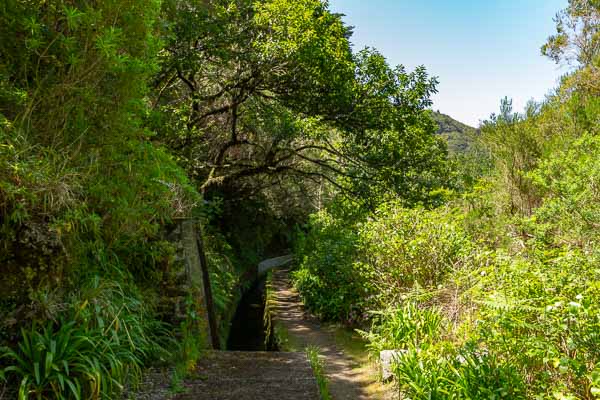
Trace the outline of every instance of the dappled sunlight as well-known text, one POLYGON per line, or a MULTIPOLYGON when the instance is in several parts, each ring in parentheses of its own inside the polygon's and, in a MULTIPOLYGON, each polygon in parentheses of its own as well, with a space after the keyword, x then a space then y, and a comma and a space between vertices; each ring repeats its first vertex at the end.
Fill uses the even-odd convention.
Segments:
POLYGON ((600 0, 411 1, 321 0, 0 0, 0 399, 37 400, 108 399, 165 400, 400 400, 593 400, 600 395, 600 0))

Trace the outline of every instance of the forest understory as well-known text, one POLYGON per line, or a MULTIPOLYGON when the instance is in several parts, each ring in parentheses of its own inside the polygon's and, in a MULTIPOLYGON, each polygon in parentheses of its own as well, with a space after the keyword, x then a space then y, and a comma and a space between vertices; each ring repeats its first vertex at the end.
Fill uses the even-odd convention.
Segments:
POLYGON ((251 286, 259 261, 292 248, 297 264, 290 276, 307 309, 323 321, 343 325, 361 334, 374 361, 382 350, 402 351, 393 367, 394 383, 403 399, 595 399, 600 397, 600 7, 598 0, 572 0, 556 15, 556 32, 540 45, 542 54, 570 69, 546 98, 515 111, 509 98, 501 99, 499 111, 473 129, 431 109, 439 80, 422 67, 392 66, 377 49, 352 47, 353 29, 323 0, 3 0, 0 9, 0 392, 20 399, 115 399, 139 386, 148 368, 169 368, 173 389, 192 371, 207 346, 200 289, 186 281, 170 233, 181 220, 196 220, 202 228, 220 342, 227 343, 230 322, 243 292, 251 286))

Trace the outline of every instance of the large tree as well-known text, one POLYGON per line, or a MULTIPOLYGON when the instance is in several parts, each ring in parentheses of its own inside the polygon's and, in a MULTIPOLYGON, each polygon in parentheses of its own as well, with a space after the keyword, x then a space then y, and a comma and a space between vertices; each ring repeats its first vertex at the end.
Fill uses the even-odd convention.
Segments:
POLYGON ((558 63, 565 63, 576 67, 577 71, 571 78, 571 82, 566 82, 569 87, 575 86, 582 92, 596 96, 600 95, 600 0, 569 0, 568 7, 557 14, 555 20, 557 33, 549 37, 547 43, 542 46, 542 53, 558 63))
POLYGON ((330 12, 326 2, 318 0, 238 0, 234 2, 216 0, 212 1, 171 1, 164 4, 166 46, 161 55, 161 70, 155 81, 154 121, 160 133, 158 140, 164 141, 177 153, 204 191, 226 191, 229 195, 246 196, 272 186, 282 187, 296 181, 304 185, 304 195, 311 192, 305 185, 332 187, 343 193, 366 199, 390 190, 398 192, 415 201, 427 201, 428 193, 440 185, 445 149, 434 137, 434 126, 426 110, 430 104, 429 95, 435 91, 435 80, 429 78, 422 67, 409 74, 401 66, 393 70, 380 54, 372 49, 353 54, 349 40, 352 30, 344 25, 340 16, 330 12))

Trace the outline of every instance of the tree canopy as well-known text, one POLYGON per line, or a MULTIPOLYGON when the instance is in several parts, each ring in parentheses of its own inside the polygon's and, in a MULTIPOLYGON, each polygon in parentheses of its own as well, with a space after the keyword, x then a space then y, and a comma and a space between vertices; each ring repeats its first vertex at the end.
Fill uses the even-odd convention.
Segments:
POLYGON ((356 54, 351 51, 349 40, 351 30, 320 1, 253 1, 217 2, 211 4, 171 2, 164 5, 165 18, 175 20, 163 33, 168 43, 160 55, 161 72, 156 77, 153 122, 170 128, 160 130, 157 139, 166 144, 181 157, 192 176, 197 178, 203 191, 226 190, 241 196, 254 193, 262 187, 281 186, 282 175, 297 181, 319 184, 323 182, 355 197, 367 198, 366 187, 405 192, 410 201, 427 201, 427 191, 440 185, 435 176, 441 174, 444 152, 443 145, 432 136, 434 129, 425 109, 430 105, 429 96, 435 92, 435 80, 429 78, 423 68, 411 73, 389 67, 383 56, 370 48, 356 54), (427 168, 433 173, 431 178, 420 181, 412 175, 427 168))

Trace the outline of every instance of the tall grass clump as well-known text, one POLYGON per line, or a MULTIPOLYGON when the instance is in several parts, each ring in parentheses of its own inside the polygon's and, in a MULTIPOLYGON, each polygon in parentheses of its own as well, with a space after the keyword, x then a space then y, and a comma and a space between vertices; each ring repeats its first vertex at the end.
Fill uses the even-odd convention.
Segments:
POLYGON ((149 361, 167 357, 164 338, 168 336, 166 327, 152 316, 151 311, 142 301, 140 297, 115 282, 103 281, 98 277, 94 277, 76 295, 56 319, 40 327, 35 323, 29 328, 21 328, 21 338, 16 348, 4 348, 2 355, 2 360, 10 365, 4 369, 4 377, 17 383, 19 400, 55 398, 59 399, 114 398, 128 386, 134 386, 141 376, 143 368, 149 361))
POLYGON ((316 379, 319 389, 320 396, 321 400, 331 400, 331 395, 329 391, 329 383, 325 373, 324 365, 324 361, 320 358, 319 353, 319 348, 314 346, 310 346, 306 348, 306 353, 316 379))

